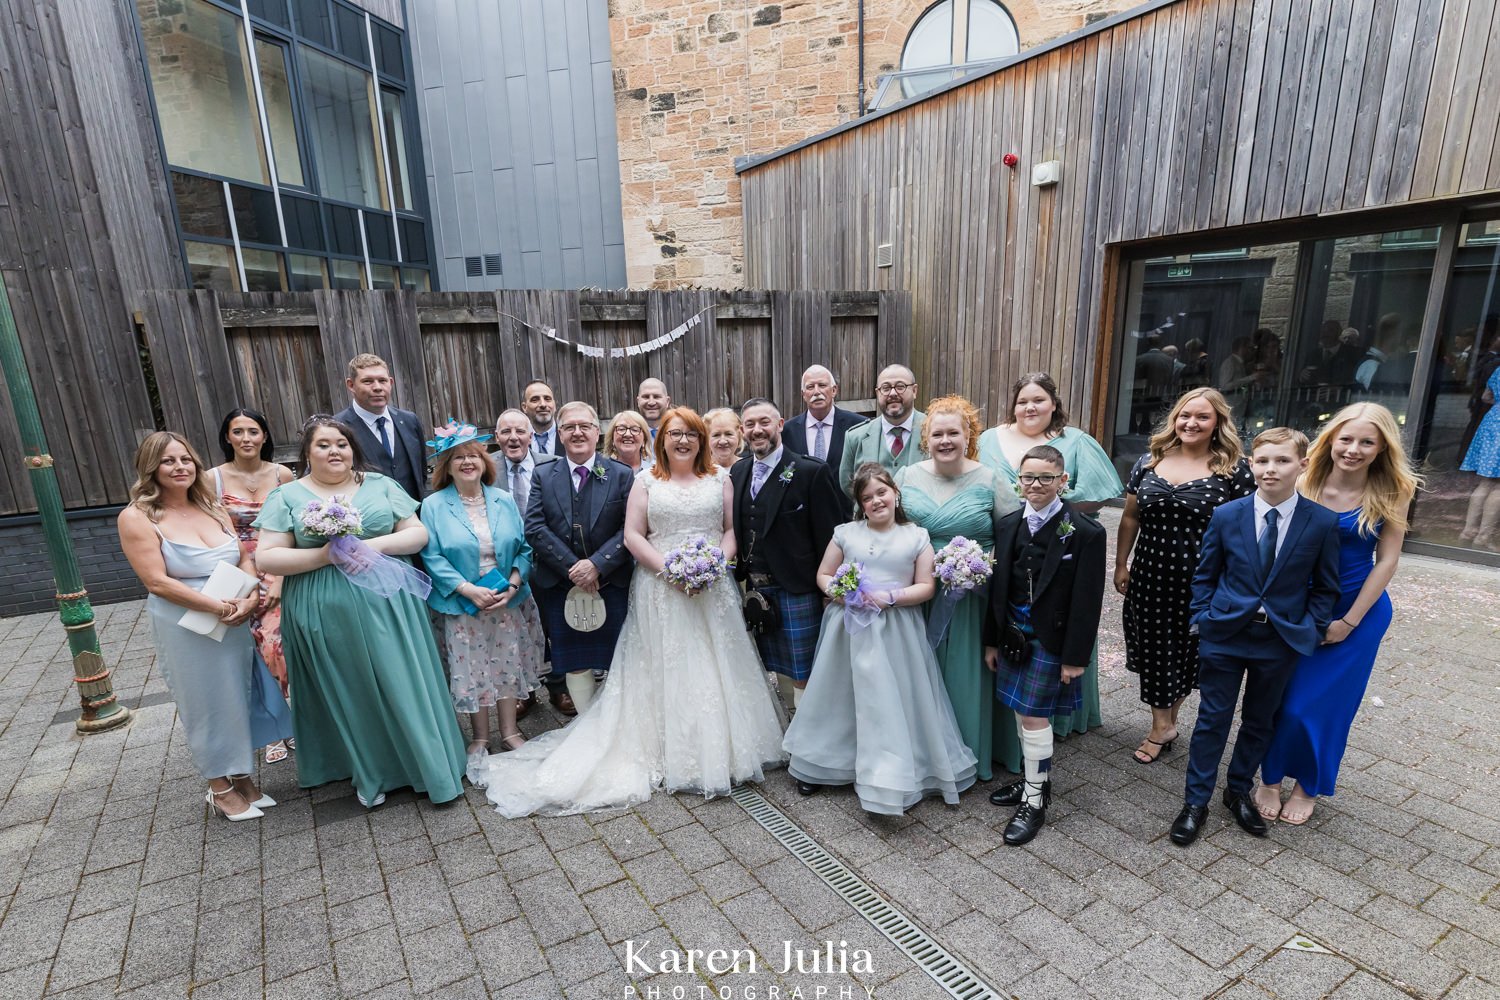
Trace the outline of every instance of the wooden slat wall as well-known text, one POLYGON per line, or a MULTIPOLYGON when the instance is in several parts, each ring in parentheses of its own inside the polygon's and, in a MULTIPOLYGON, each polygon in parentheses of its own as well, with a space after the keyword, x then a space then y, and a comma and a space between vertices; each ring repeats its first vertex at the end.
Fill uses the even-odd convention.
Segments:
POLYGON ((1500 190, 1500 74, 1482 69, 1500 46, 1500 4, 1465 0, 1180 0, 1079 38, 970 83, 751 167, 741 174, 747 281, 751 286, 807 290, 905 288, 913 295, 911 362, 926 395, 962 391, 997 419, 1008 384, 1023 371, 1047 368, 1057 376, 1078 419, 1090 427, 1099 419, 1100 341, 1108 324, 1106 245, 1150 238, 1500 190), (1062 161, 1062 183, 1048 190, 1030 186, 1030 167, 1051 158, 1062 161), (874 247, 893 243, 893 267, 876 269, 874 247), (1021 158, 1013 172, 999 162, 1006 151, 1021 158))

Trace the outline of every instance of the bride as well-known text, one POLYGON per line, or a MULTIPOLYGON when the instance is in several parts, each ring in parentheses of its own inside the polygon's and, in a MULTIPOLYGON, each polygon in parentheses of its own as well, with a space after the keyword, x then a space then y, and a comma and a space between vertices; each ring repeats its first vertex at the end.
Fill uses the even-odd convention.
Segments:
POLYGON ((727 793, 734 784, 763 779, 763 766, 782 764, 782 722, 762 666, 745 628, 734 583, 727 576, 693 597, 660 577, 665 553, 698 537, 719 542, 729 559, 735 555, 730 479, 713 466, 705 423, 692 409, 674 408, 663 416, 655 446, 656 465, 637 479, 628 501, 624 538, 637 563, 630 589, 628 611, 603 689, 573 724, 530 741, 517 750, 487 757, 468 774, 503 815, 564 814, 628 807, 648 799, 655 789, 693 791, 709 796, 727 793))

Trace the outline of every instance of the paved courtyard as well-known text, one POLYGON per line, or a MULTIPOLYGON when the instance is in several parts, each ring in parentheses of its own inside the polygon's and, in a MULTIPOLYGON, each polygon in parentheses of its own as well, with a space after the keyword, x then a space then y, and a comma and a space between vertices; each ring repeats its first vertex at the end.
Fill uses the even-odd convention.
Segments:
MULTIPOLYGON (((282 803, 258 823, 228 825, 209 816, 159 671, 140 602, 99 608, 101 640, 121 698, 138 712, 127 730, 83 738, 75 733, 76 702, 62 629, 52 614, 0 619, 0 1000, 40 997, 569 997, 830 997, 928 998, 946 994, 733 801, 660 796, 627 814, 507 822, 488 810, 481 793, 436 809, 406 792, 367 814, 346 783, 300 792, 292 762, 266 767, 263 785, 282 803), (663 952, 742 950, 739 971, 647 974, 627 965, 630 947, 659 969, 663 952), (849 955, 844 971, 782 971, 785 948, 827 951, 849 955)), ((1164 834, 1181 801, 1185 744, 1149 768, 1129 756, 1147 724, 1118 638, 1119 602, 1111 595, 1101 659, 1105 727, 1059 745, 1057 791, 1045 832, 1025 849, 1005 848, 998 833, 1009 813, 991 806, 981 785, 954 809, 929 800, 901 819, 867 817, 845 791, 802 799, 779 771, 760 793, 1000 994, 1025 998, 1483 998, 1500 997, 1500 596, 1500 572, 1408 556, 1392 590, 1397 613, 1355 729, 1339 792, 1304 828, 1278 827, 1263 841, 1244 836, 1215 805, 1208 834, 1184 851, 1164 834)), ((528 733, 557 724, 545 707, 526 720, 528 733)))

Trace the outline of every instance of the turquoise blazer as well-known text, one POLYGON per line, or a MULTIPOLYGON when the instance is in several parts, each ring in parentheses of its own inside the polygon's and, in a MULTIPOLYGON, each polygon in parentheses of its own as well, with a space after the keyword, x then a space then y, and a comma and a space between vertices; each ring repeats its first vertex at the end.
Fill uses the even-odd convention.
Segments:
MULTIPOLYGON (((433 582, 428 604, 433 610, 445 614, 473 614, 472 606, 456 592, 460 584, 476 582, 481 577, 479 543, 454 484, 450 485, 422 500, 418 517, 429 531, 429 539, 421 554, 422 564, 433 582)), ((506 607, 518 607, 530 594, 529 582, 534 554, 524 535, 522 516, 510 494, 491 486, 482 486, 498 571, 506 578, 512 570, 518 570, 523 583, 506 607)))

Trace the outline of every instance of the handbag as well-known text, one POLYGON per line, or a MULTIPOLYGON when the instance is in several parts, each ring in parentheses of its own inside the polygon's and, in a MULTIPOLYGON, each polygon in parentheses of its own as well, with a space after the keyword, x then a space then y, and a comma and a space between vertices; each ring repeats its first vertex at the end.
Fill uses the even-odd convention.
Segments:
POLYGON ((1030 641, 1021 629, 1014 621, 1007 619, 1002 628, 1000 636, 1000 652, 1007 662, 1017 666, 1024 666, 1030 660, 1030 641))
POLYGON ((764 635, 778 631, 781 626, 781 616, 779 607, 775 601, 762 591, 752 587, 747 589, 742 601, 742 610, 745 618, 747 631, 755 634, 764 635))

